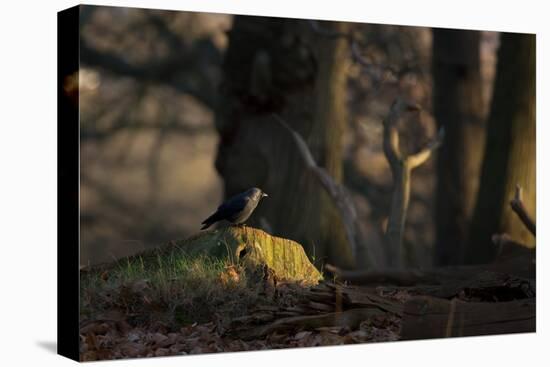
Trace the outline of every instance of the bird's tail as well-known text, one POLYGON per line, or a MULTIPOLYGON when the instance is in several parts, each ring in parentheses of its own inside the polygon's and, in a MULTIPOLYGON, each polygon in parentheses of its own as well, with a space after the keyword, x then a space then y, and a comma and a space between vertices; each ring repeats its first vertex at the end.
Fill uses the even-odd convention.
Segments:
POLYGON ((218 221, 217 212, 213 214, 212 214, 201 223, 203 225, 201 228, 201 230, 207 229, 208 228, 213 224, 218 221))
POLYGON ((200 224, 204 225, 201 227, 201 231, 202 230, 209 228, 213 223, 206 221, 205 221, 200 224))

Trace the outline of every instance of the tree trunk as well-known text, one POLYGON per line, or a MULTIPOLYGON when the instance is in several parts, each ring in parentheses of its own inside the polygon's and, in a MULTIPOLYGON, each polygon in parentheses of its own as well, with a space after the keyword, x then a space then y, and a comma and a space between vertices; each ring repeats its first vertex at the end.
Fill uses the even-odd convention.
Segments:
POLYGON ((491 242, 491 236, 496 233, 506 232, 517 242, 532 245, 534 238, 509 207, 509 202, 514 198, 515 184, 520 184, 525 191, 524 201, 527 211, 535 217, 536 161, 535 86, 535 35, 504 33, 501 36, 501 44, 498 55, 497 71, 488 126, 486 145, 478 198, 473 218, 467 252, 467 261, 471 263, 481 263, 490 261, 495 257, 496 247, 491 242))
POLYGON ((480 67, 480 33, 476 31, 441 29, 433 29, 433 50, 432 59, 434 94, 434 114, 439 127, 445 127, 446 135, 445 141, 438 154, 437 165, 436 222, 436 235, 435 262, 439 265, 457 265, 463 258, 464 245, 467 240, 467 233, 478 189, 485 134, 480 67))
MULTIPOLYGON (((348 268, 354 265, 354 260, 338 210, 314 176, 308 173, 292 138, 272 116, 275 112, 306 141, 318 165, 324 168, 338 183, 342 180, 342 137, 346 121, 346 75, 349 56, 345 38, 321 36, 313 31, 309 23, 301 20, 237 16, 229 36, 229 43, 223 67, 222 99, 217 112, 217 126, 221 137, 215 166, 224 178, 226 197, 254 186, 260 187, 271 196, 259 206, 249 223, 263 228, 276 235, 299 241, 317 265, 327 260, 348 268)), ((328 22, 321 25, 330 31, 345 32, 347 27, 345 23, 328 22)))

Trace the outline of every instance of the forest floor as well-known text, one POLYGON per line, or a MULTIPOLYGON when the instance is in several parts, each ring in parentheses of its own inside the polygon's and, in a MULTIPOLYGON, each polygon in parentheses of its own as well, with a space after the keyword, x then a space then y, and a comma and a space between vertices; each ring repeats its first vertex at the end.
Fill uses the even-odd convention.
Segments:
MULTIPOLYGON (((338 321, 333 315, 350 308, 350 301, 341 293, 336 295, 336 282, 324 282, 314 287, 277 281, 271 273, 260 270, 253 272, 217 259, 205 257, 193 258, 160 256, 155 260, 138 257, 103 268, 81 271, 80 334, 80 357, 81 361, 143 357, 273 349, 279 348, 321 346, 398 340, 401 317, 392 313, 375 312, 364 317, 338 321), (291 322, 265 329, 270 325, 282 320, 291 322)), ((405 302, 394 294, 385 296, 395 302, 405 302)))
MULTIPOLYGON (((159 322, 137 325, 128 320, 122 313, 111 319, 86 320, 80 329, 81 341, 81 361, 127 358, 229 352, 262 350, 299 347, 325 346, 399 340, 400 318, 394 315, 377 315, 360 322, 353 330, 347 325, 320 326, 311 328, 306 325, 296 325, 281 329, 275 329, 254 339, 243 335, 263 329, 262 323, 277 316, 266 313, 261 307, 251 312, 250 320, 255 320, 247 324, 246 317, 221 319, 216 315, 213 321, 188 324, 177 329, 172 326, 159 322), (239 332, 231 328, 240 323, 239 332), (227 324, 230 329, 224 329, 227 324)), ((289 316, 279 316, 284 318, 289 316)))
POLYGON ((107 267, 81 271, 80 339, 80 357, 82 361, 129 358, 337 345, 440 337, 535 331, 535 280, 499 272, 472 270, 446 270, 437 274, 415 275, 417 284, 358 286, 327 279, 315 286, 279 282, 271 273, 260 270, 251 271, 223 261, 206 257, 193 258, 161 256, 145 259, 137 257, 107 267))

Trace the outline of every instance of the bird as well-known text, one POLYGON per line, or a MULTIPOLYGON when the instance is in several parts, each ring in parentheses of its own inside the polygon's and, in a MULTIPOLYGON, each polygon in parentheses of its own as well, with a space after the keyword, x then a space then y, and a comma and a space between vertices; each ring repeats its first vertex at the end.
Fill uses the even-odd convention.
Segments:
POLYGON ((222 220, 226 220, 237 225, 242 224, 248 219, 255 209, 262 198, 268 197, 268 194, 264 193, 260 188, 253 187, 228 199, 218 207, 216 211, 202 222, 202 230, 209 228, 213 224, 222 220))

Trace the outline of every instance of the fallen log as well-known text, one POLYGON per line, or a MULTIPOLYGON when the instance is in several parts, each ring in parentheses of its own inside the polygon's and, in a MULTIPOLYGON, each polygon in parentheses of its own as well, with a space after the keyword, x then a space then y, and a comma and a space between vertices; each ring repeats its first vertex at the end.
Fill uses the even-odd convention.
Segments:
POLYGON ((330 264, 325 265, 325 269, 334 274, 341 281, 348 281, 358 285, 367 285, 371 286, 390 285, 405 287, 423 285, 446 286, 462 282, 470 282, 480 275, 488 273, 501 274, 534 280, 536 271, 535 254, 535 250, 527 250, 519 253, 519 256, 514 256, 503 259, 503 261, 490 264, 478 265, 470 265, 424 269, 400 269, 362 270, 344 270, 336 267, 330 264))
POLYGON ((536 332, 536 299, 532 298, 508 302, 465 302, 455 299, 451 301, 429 297, 414 297, 405 304, 401 333, 401 340, 469 336, 513 333, 536 332))
POLYGON ((392 313, 401 316, 403 312, 403 306, 401 303, 379 296, 371 289, 360 287, 351 287, 347 286, 342 291, 348 300, 347 308, 363 308, 367 307, 372 308, 377 308, 382 311, 388 313, 392 313))
POLYGON ((352 270, 342 270, 330 264, 326 264, 325 269, 337 276, 337 279, 344 281, 348 281, 357 284, 367 284, 375 286, 376 285, 389 284, 399 286, 410 286, 421 283, 426 284, 440 284, 441 280, 438 276, 430 271, 415 269, 391 269, 358 271, 352 270))
POLYGON ((403 320, 402 339, 432 338, 450 336, 483 335, 530 331, 534 330, 535 304, 535 281, 506 274, 486 271, 478 274, 454 274, 443 279, 443 284, 427 284, 408 287, 396 287, 386 286, 380 287, 354 286, 324 282, 301 293, 299 297, 299 302, 290 307, 270 308, 258 308, 259 315, 235 320, 229 328, 231 334, 244 340, 252 340, 276 333, 303 330, 313 331, 322 328, 345 328, 351 330, 357 329, 362 321, 373 320, 380 317, 384 319, 396 318, 403 320))
POLYGON ((352 330, 357 329, 362 321, 366 320, 372 317, 385 314, 386 313, 377 308, 361 308, 359 309, 352 309, 342 312, 337 312, 319 315, 299 316, 279 319, 272 323, 259 327, 242 331, 238 336, 244 340, 250 340, 263 337, 278 331, 277 332, 301 329, 306 330, 314 330, 323 327, 346 327, 352 330))

